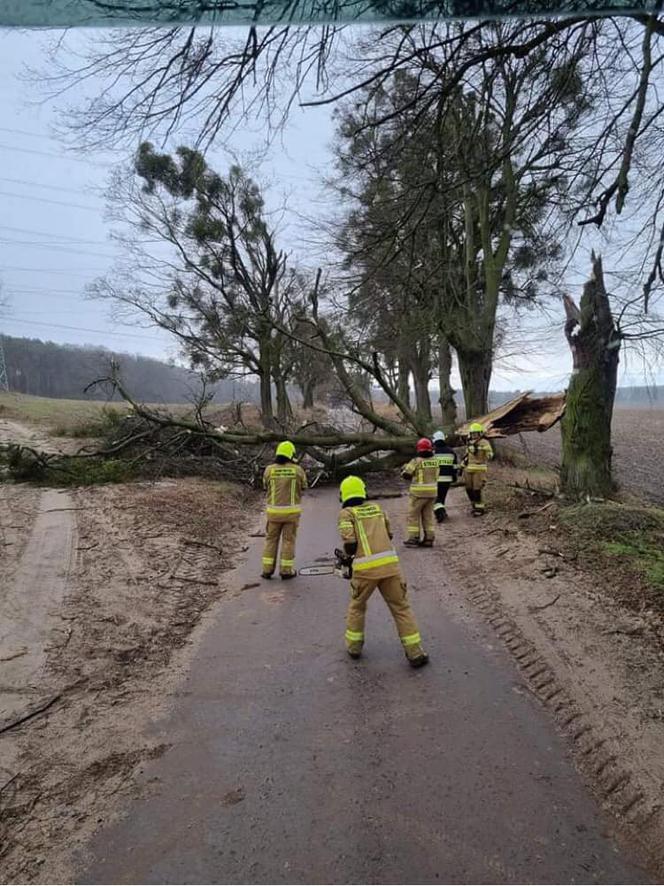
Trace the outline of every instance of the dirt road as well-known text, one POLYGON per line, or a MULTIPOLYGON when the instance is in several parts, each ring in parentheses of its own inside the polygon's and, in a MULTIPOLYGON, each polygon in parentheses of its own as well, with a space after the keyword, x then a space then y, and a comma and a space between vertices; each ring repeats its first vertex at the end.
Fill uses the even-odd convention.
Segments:
MULTIPOLYGON (((432 664, 420 672, 408 669, 384 605, 372 599, 365 659, 348 661, 341 645, 347 586, 335 577, 303 578, 291 583, 256 582, 260 540, 251 546, 247 568, 237 578, 236 593, 219 602, 183 686, 172 716, 152 726, 151 737, 172 746, 162 757, 143 766, 142 793, 123 818, 99 832, 80 859, 76 881, 98 883, 191 883, 195 882, 312 883, 649 882, 627 848, 614 842, 609 825, 584 786, 549 716, 525 690, 518 672, 484 623, 463 604, 463 592, 443 576, 432 586, 426 551, 403 551, 412 598, 432 664)), ((320 490, 310 498, 299 539, 299 565, 329 555, 334 545, 335 494, 320 490)))
POLYGON ((0 417, 0 444, 5 443, 10 443, 24 445, 45 452, 53 452, 58 451, 53 440, 48 434, 38 427, 32 427, 23 422, 0 417))

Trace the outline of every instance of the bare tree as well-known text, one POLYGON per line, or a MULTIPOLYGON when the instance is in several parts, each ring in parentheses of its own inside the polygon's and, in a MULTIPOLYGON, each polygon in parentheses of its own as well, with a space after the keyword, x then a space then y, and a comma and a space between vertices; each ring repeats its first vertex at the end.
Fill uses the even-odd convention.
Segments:
POLYGON ((142 144, 137 154, 133 175, 117 180, 111 197, 117 213, 129 226, 123 238, 128 258, 114 276, 98 280, 91 289, 93 296, 107 299, 139 313, 176 336, 193 365, 205 370, 211 379, 242 375, 256 376, 260 383, 262 416, 267 427, 273 425, 273 384, 277 395, 277 420, 286 425, 291 415, 287 386, 292 361, 288 340, 275 327, 290 324, 290 314, 302 298, 294 270, 289 269, 286 254, 277 246, 275 233, 268 225, 259 186, 239 167, 232 167, 225 178, 213 171, 198 152, 182 147, 173 156, 157 153, 149 143, 142 144))

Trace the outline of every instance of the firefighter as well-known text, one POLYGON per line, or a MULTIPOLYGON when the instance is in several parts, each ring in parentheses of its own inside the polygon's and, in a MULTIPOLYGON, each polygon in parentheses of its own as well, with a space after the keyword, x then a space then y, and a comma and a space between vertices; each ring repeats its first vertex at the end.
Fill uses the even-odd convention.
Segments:
POLYGON ((433 434, 434 456, 439 466, 439 472, 437 482, 437 495, 434 507, 434 515, 438 523, 442 523, 447 518, 446 499, 451 484, 456 481, 458 461, 455 451, 446 444, 445 434, 441 429, 433 434))
POLYGON ((267 520, 266 537, 262 561, 262 577, 270 580, 275 570, 280 539, 281 547, 279 563, 280 576, 284 580, 296 577, 295 564, 295 545, 297 530, 301 513, 301 498, 303 490, 307 488, 307 479, 304 470, 294 462, 295 448, 291 442, 285 441, 277 445, 275 461, 264 470, 263 485, 267 492, 266 513, 267 520))
POLYGON ((486 482, 488 462, 492 459, 494 454, 491 445, 484 436, 484 427, 479 423, 475 422, 470 425, 468 442, 465 455, 462 462, 463 475, 467 495, 470 501, 473 516, 483 516, 485 512, 485 505, 482 498, 482 491, 486 482))
POLYGON ((342 506, 338 520, 338 527, 345 554, 353 558, 351 573, 351 597, 347 611, 345 639, 348 654, 353 658, 359 658, 363 649, 365 616, 368 601, 375 589, 379 590, 391 612, 406 656, 411 666, 416 668, 427 664, 428 658, 421 645, 421 637, 407 597, 407 586, 401 573, 398 556, 392 545, 392 534, 388 518, 379 505, 367 502, 365 484, 360 478, 352 476, 346 478, 340 485, 340 498, 342 506))
POLYGON ((432 441, 427 438, 421 438, 416 445, 416 456, 401 471, 401 477, 411 480, 407 521, 407 538, 403 544, 410 546, 415 546, 432 547, 435 537, 434 508, 438 487, 439 464, 434 457, 432 441))

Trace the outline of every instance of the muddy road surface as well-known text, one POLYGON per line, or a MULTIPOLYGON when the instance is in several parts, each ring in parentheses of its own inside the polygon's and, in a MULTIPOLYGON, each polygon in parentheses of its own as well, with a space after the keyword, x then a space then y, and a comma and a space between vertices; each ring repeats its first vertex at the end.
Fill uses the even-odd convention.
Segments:
POLYGON ((0 720, 16 714, 40 694, 40 672, 43 666, 51 633, 57 621, 56 611, 66 592, 68 580, 75 554, 76 524, 70 512, 72 501, 68 494, 53 490, 44 490, 38 500, 36 518, 14 574, 7 582, 0 595, 2 618, 0 622, 0 660, 2 671, 0 686, 0 720))
MULTIPOLYGON (((377 594, 370 602, 364 659, 349 661, 342 646, 347 584, 332 576, 272 582, 259 580, 261 538, 253 542, 235 591, 218 604, 169 719, 153 724, 153 733, 171 749, 142 769, 142 792, 122 817, 101 830, 80 857, 75 881, 85 883, 522 883, 650 883, 628 846, 620 843, 585 787, 547 712, 526 692, 514 666, 487 627, 463 604, 463 592, 443 576, 432 581, 426 551, 405 550, 397 538, 414 608, 432 662, 417 672, 407 666, 388 612, 377 594)), ((336 495, 320 490, 309 496, 298 539, 299 566, 330 555, 335 545, 336 495)))

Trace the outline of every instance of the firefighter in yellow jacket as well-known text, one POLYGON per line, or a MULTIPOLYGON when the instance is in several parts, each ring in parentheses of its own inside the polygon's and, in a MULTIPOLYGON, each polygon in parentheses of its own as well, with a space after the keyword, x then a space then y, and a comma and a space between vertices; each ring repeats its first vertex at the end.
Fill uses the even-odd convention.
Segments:
POLYGON ((359 477, 350 476, 341 483, 340 496, 342 507, 338 520, 338 527, 346 555, 352 558, 351 599, 347 610, 345 639, 348 653, 352 658, 359 658, 363 649, 365 619, 367 604, 374 590, 378 589, 391 612, 407 659, 413 668, 427 664, 428 658, 421 645, 421 637, 407 597, 407 586, 401 573, 398 555, 392 545, 392 534, 387 516, 378 504, 366 502, 366 486, 359 477))
POLYGON ((267 493, 266 510, 267 523, 266 530, 266 537, 262 561, 262 578, 270 579, 275 571, 280 540, 281 546, 279 561, 280 577, 285 580, 295 578, 295 544, 301 509, 301 499, 303 490, 307 488, 307 479, 304 470, 293 462, 295 447, 290 441, 284 441, 277 446, 275 462, 265 469, 263 483, 267 493))
POLYGON ((482 516, 485 512, 485 506, 482 496, 482 491, 486 483, 488 462, 492 459, 494 454, 491 445, 484 437, 484 427, 479 422, 470 424, 468 441, 465 455, 462 461, 463 475, 466 492, 470 501, 473 516, 482 516))
POLYGON ((439 461, 434 457, 432 441, 422 437, 416 444, 416 457, 402 468, 401 477, 411 480, 409 492, 409 501, 407 519, 407 538, 403 544, 409 546, 432 547, 435 537, 434 508, 438 489, 439 461))

